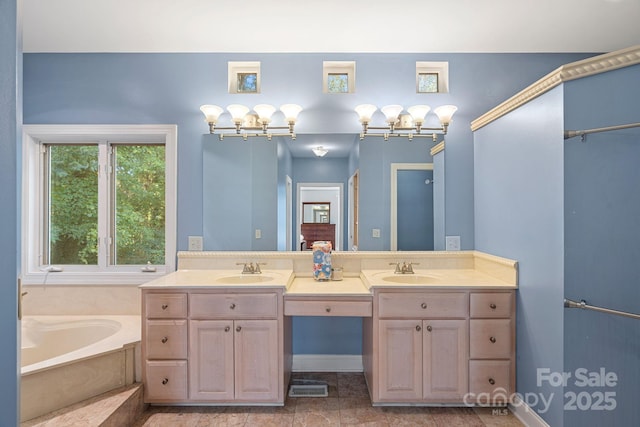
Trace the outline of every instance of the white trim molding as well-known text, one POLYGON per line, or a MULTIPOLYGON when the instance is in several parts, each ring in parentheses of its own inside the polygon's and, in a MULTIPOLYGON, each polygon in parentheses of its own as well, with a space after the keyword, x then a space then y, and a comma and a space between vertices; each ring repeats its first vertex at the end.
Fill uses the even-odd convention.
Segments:
POLYGON ((476 131, 528 102, 565 82, 602 73, 629 66, 640 64, 640 44, 629 48, 601 55, 564 65, 555 70, 497 106, 471 122, 471 130, 476 131))
POLYGON ((514 398, 513 402, 508 405, 510 410, 525 426, 530 427, 550 427, 539 414, 527 405, 517 394, 514 398))

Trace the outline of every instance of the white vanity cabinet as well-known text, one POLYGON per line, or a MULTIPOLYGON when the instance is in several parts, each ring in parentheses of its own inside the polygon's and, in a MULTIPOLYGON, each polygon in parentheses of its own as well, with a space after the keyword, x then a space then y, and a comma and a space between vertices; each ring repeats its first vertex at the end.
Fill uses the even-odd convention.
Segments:
POLYGON ((169 290, 143 289, 143 307, 154 305, 153 301, 159 299, 166 300, 179 295, 184 298, 183 317, 174 319, 156 319, 148 308, 143 315, 143 330, 148 331, 143 337, 143 355, 145 362, 143 377, 146 388, 145 402, 150 403, 239 404, 270 404, 279 405, 284 403, 284 391, 290 370, 284 366, 284 358, 283 295, 283 288, 235 288, 203 287, 198 289, 169 290), (157 349, 158 345, 166 335, 171 342, 180 341, 180 348, 171 350, 157 349))
POLYGON ((187 294, 182 292, 143 293, 143 302, 142 306, 143 314, 142 339, 143 375, 145 400, 149 402, 169 402, 186 400, 188 395, 187 384, 188 357, 187 342, 187 294))
POLYGON ((377 402, 448 402, 461 400, 467 391, 468 335, 467 319, 468 308, 467 295, 463 292, 416 292, 382 291, 376 293, 374 306, 377 310, 377 319, 374 319, 374 338, 377 334, 377 351, 373 355, 374 362, 378 364, 376 371, 379 375, 373 375, 373 385, 372 401, 377 402))
POLYGON ((282 294, 276 292, 254 293, 190 293, 189 341, 190 345, 190 399, 195 401, 254 402, 270 402, 275 403, 282 400, 280 373, 282 341, 279 337, 278 319, 279 309, 282 305, 282 294))
POLYGON ((373 404, 461 404, 474 403, 502 405, 507 403, 505 398, 515 392, 515 292, 511 290, 492 290, 457 288, 448 289, 423 287, 385 288, 374 288, 374 314, 372 319, 364 322, 364 361, 365 373, 373 404))
POLYGON ((511 291, 500 292, 496 291, 470 292, 470 335, 469 390, 474 402, 481 404, 507 404, 509 398, 515 391, 515 293, 511 291))

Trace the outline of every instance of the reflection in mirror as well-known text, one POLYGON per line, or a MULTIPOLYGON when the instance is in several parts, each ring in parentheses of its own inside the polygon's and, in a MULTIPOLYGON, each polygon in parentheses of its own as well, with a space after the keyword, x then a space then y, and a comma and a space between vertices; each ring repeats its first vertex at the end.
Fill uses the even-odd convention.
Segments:
POLYGON ((330 202, 303 202, 303 223, 330 223, 330 202))

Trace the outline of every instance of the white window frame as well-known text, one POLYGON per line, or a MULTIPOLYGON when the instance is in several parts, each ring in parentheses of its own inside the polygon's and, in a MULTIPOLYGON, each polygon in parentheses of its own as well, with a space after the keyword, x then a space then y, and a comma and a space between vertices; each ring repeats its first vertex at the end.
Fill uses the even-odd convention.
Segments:
MULTIPOLYGON (((177 173, 177 125, 22 125, 22 171, 21 278, 23 284, 106 285, 138 285, 149 281, 175 270, 176 263, 177 173), (153 265, 151 269, 142 270, 144 266, 97 265, 93 266, 47 266, 41 264, 43 221, 42 215, 43 191, 43 170, 41 150, 44 143, 64 142, 69 143, 105 142, 103 141, 165 144, 165 265, 153 265)), ((103 205, 98 209, 106 209, 103 205)))

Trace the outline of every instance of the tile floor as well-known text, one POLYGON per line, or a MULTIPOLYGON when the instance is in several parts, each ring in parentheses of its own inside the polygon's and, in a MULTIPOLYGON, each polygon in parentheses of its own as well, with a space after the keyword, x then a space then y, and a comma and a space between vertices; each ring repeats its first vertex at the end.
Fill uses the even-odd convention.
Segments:
POLYGON ((508 410, 495 416, 490 408, 416 407, 372 407, 370 401, 363 375, 359 373, 295 373, 293 379, 314 379, 327 381, 330 396, 323 398, 313 398, 307 397, 287 398, 284 407, 182 407, 150 406, 133 427, 222 427, 226 426, 249 427, 267 427, 363 426, 389 427, 405 426, 452 427, 519 427, 524 425, 508 410))

